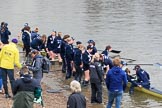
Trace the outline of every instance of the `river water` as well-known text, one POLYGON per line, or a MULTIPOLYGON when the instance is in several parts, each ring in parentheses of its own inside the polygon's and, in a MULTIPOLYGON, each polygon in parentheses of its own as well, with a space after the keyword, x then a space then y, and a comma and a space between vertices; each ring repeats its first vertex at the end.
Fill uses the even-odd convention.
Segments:
MULTIPOLYGON (((10 25, 8 26, 12 33, 12 37, 17 37, 18 33, 23 26, 27 22, 33 29, 38 26, 41 34, 45 34, 49 35, 52 30, 60 31, 64 34, 69 34, 77 40, 81 41, 85 44, 89 39, 93 39, 96 43, 97 50, 98 49, 104 50, 105 46, 110 44, 114 48, 112 49, 121 50, 120 56, 124 58, 128 58, 137 60, 133 63, 149 64, 153 64, 157 62, 162 63, 162 48, 161 50, 162 42, 162 0, 1 0, 0 5, 0 22, 5 21, 10 25)), ((162 100, 155 98, 151 96, 142 94, 137 92, 133 97, 128 95, 127 91, 123 97, 123 103, 122 101, 123 108, 158 108, 162 107, 162 100)), ((150 73, 151 79, 151 85, 161 90, 162 90, 161 81, 162 83, 162 70, 156 66, 144 65, 141 67, 150 73)), ((129 66, 133 73, 134 73, 132 64, 129 66)), ((87 96, 90 90, 84 90, 87 96)), ((94 108, 96 106, 91 106, 94 108)), ((105 93, 105 97, 107 97, 105 93)), ((99 108, 99 106, 96 107, 99 108)))

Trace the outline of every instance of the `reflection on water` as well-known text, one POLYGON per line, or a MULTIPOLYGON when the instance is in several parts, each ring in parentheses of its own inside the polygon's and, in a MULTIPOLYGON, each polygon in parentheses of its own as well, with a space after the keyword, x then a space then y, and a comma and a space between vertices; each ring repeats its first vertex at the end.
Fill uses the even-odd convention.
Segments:
MULTIPOLYGON (((131 58, 137 60, 133 63, 151 63, 162 62, 162 48, 161 50, 162 42, 162 20, 162 0, 28 0, 24 1, 20 0, 1 0, 0 11, 1 14, 0 21, 5 21, 9 23, 9 28, 12 33, 12 37, 15 37, 23 26, 24 22, 28 22, 32 29, 38 26, 41 34, 45 32, 48 36, 53 28, 57 31, 61 31, 65 34, 69 34, 75 37, 76 40, 84 41, 83 42, 85 45, 88 39, 94 39, 96 43, 96 47, 99 49, 104 49, 106 45, 111 44, 114 49, 121 50, 121 56, 127 58, 131 58)), ((162 105, 162 101, 154 98, 150 96, 138 93, 133 97, 128 95, 128 93, 125 93, 123 99, 122 106, 128 108, 146 108, 159 107, 162 105)), ((161 70, 157 67, 151 66, 141 66, 150 73, 152 86, 162 90, 161 84, 162 80, 162 74, 161 70)), ((104 103, 107 99, 106 89, 104 92, 104 103)), ((88 97, 90 96, 90 90, 84 90, 88 97)), ((129 66, 131 70, 134 66, 129 66)), ((134 73, 134 71, 131 72, 134 73)))

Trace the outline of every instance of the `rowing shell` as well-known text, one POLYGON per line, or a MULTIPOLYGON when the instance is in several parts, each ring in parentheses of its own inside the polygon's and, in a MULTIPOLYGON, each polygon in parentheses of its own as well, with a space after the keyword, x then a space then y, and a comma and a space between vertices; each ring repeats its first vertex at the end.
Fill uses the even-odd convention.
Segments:
MULTIPOLYGON (((150 95, 160 98, 162 98, 162 91, 159 90, 153 87, 149 88, 151 89, 146 89, 142 87, 135 87, 134 89, 138 91, 143 92, 150 95)), ((128 81, 127 87, 131 88, 130 87, 131 83, 129 82, 128 81)))

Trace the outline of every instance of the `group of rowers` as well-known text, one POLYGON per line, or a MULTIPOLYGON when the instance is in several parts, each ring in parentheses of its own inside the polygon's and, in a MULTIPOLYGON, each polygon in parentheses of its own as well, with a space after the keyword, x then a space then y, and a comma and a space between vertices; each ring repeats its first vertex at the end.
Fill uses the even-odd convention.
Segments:
MULTIPOLYGON (((67 74, 66 75, 65 79, 68 79, 74 76, 74 79, 81 83, 84 86, 88 86, 90 81, 91 85, 92 91, 91 103, 92 102, 102 103, 102 93, 101 83, 105 80, 109 80, 105 77, 109 76, 108 74, 111 69, 116 66, 121 67, 119 68, 126 72, 125 73, 127 81, 128 81, 132 84, 130 88, 129 93, 132 94, 135 86, 142 87, 149 89, 150 87, 150 79, 149 74, 138 65, 135 66, 134 69, 136 73, 137 78, 134 77, 130 75, 130 70, 126 67, 126 63, 122 60, 119 64, 119 60, 112 61, 109 55, 113 48, 109 45, 106 46, 105 50, 103 50, 101 54, 99 54, 96 47, 95 46, 95 41, 93 40, 88 40, 87 43, 87 47, 84 46, 81 41, 76 41, 76 45, 74 45, 75 43, 75 39, 69 35, 66 35, 62 36, 62 32, 58 32, 58 33, 54 30, 52 30, 51 35, 47 37, 45 34, 41 35, 38 33, 39 29, 37 28, 33 31, 30 30, 30 26, 26 23, 21 31, 21 37, 23 44, 23 49, 26 53, 25 56, 29 58, 29 52, 30 54, 32 48, 40 52, 44 50, 47 54, 47 57, 52 61, 56 59, 57 56, 60 63, 61 61, 62 63, 62 72, 67 74), (96 97, 96 93, 98 93, 98 97, 96 97), (83 81, 82 79, 83 76, 83 81)), ((7 37, 2 34, 3 33, 5 32, 1 32, 1 41, 5 44, 9 41, 6 39, 8 41, 3 41, 2 37, 7 37)), ((115 86, 116 87, 120 86, 116 83, 118 85, 113 85, 113 90, 115 90, 115 86)), ((9 31, 7 27, 7 25, 5 25, 7 31, 9 31)), ((3 34, 5 35, 9 35, 12 33, 7 33, 9 34, 3 34)), ((114 80, 118 81, 118 78, 114 80)), ((108 86, 112 85, 110 84, 111 85, 106 85, 108 86)), ((1 25, 2 27, 2 22, 1 25)))
MULTIPOLYGON (((43 51, 42 50, 46 51, 48 55, 47 55, 50 60, 54 60, 57 55, 58 57, 59 62, 62 62, 62 72, 67 74, 66 75, 66 79, 70 79, 73 74, 75 80, 81 82, 82 77, 84 72, 84 79, 81 83, 85 86, 88 85, 90 78, 89 70, 92 59, 96 52, 97 54, 97 49, 95 46, 95 42, 92 40, 88 40, 86 48, 80 41, 76 41, 76 45, 74 45, 75 39, 69 35, 66 35, 62 36, 62 32, 58 32, 58 33, 54 30, 52 31, 50 36, 42 35, 40 36, 38 33, 38 28, 35 28, 35 30, 31 32, 28 24, 27 22, 22 30, 22 39, 24 47, 23 48, 26 52, 26 58, 30 52, 30 48, 35 49, 39 51, 43 51)), ((134 82, 134 77, 130 76, 129 74, 130 72, 128 68, 124 69, 127 73, 127 78, 132 84, 132 89, 134 85, 142 86, 141 85, 146 88, 149 88, 150 84, 149 80, 149 76, 147 72, 141 69, 139 65, 138 65, 134 68, 137 72, 138 82, 142 84, 138 84, 134 82)), ((109 56, 109 52, 111 52, 112 48, 110 45, 107 45, 105 49, 100 55, 100 60, 102 64, 103 68, 105 75, 106 73, 107 71, 113 67, 113 63, 110 57, 109 56)), ((121 64, 125 65, 127 65, 122 63, 124 63, 122 60, 121 64)), ((131 94, 133 90, 130 90, 131 94)), ((103 76, 105 77, 106 75, 103 76)))

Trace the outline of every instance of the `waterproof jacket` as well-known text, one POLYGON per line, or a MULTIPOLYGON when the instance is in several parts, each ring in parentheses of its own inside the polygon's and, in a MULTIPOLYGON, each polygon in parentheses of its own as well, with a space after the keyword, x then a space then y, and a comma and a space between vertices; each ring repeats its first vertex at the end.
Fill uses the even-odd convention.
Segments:
POLYGON ((45 44, 43 43, 43 39, 42 41, 40 37, 37 37, 33 39, 31 43, 31 46, 32 48, 37 50, 40 51, 43 49, 45 49, 45 44))
POLYGON ((65 49, 65 54, 66 60, 73 61, 74 54, 72 45, 68 44, 66 44, 65 49))
POLYGON ((113 68, 109 70, 106 76, 106 83, 108 90, 112 92, 117 91, 124 91, 126 87, 127 83, 127 79, 126 74, 120 67, 114 66, 113 68))
POLYGON ((30 32, 26 31, 25 29, 24 32, 22 34, 22 39, 24 46, 30 46, 30 40, 31 36, 30 32))
POLYGON ((32 39, 36 38, 40 36, 37 32, 33 31, 31 33, 31 40, 34 40, 32 39))
POLYGON ((105 49, 102 53, 103 55, 103 59, 104 65, 109 65, 110 69, 114 66, 113 65, 112 61, 109 56, 109 52, 106 50, 105 49))
POLYGON ((8 44, 3 47, 0 53, 0 66, 1 68, 10 69, 14 69, 14 64, 19 68, 21 68, 21 65, 19 61, 19 52, 16 46, 16 44, 15 44, 11 42, 11 43, 8 44))
POLYGON ((56 53, 58 49, 58 45, 59 45, 57 40, 57 36, 54 36, 50 35, 47 40, 47 47, 49 51, 54 51, 56 53))
POLYGON ((5 28, 1 28, 0 31, 1 40, 3 44, 7 44, 8 43, 9 35, 11 35, 11 33, 8 29, 7 27, 5 28))
POLYGON ((96 61, 95 62, 90 64, 90 69, 89 67, 90 73, 90 82, 92 83, 96 83, 104 81, 103 80, 103 70, 100 62, 96 61))
POLYGON ((75 65, 80 66, 82 63, 82 51, 78 48, 74 48, 74 61, 75 65))
POLYGON ((39 55, 37 55, 33 58, 32 65, 27 67, 29 68, 29 70, 33 72, 33 78, 41 80, 43 76, 42 69, 43 60, 43 56, 42 56, 38 54, 39 55))
POLYGON ((88 53, 88 51, 86 51, 82 54, 83 66, 84 67, 89 67, 89 64, 91 60, 91 55, 92 54, 88 53))
POLYGON ((85 96, 84 96, 80 93, 73 93, 69 96, 67 104, 67 108, 86 108, 86 101, 85 96))
POLYGON ((97 49, 94 45, 93 48, 93 49, 91 53, 93 56, 96 52, 97 54, 97 49))
POLYGON ((40 86, 39 82, 30 75, 28 74, 24 75, 22 75, 21 78, 17 79, 14 83, 13 91, 13 95, 15 95, 19 92, 24 91, 34 92, 34 91, 36 87, 40 87, 40 86))
POLYGON ((140 83, 144 82, 145 83, 149 83, 150 81, 149 82, 150 79, 149 74, 145 71, 142 69, 138 69, 136 73, 137 77, 137 81, 140 83))

